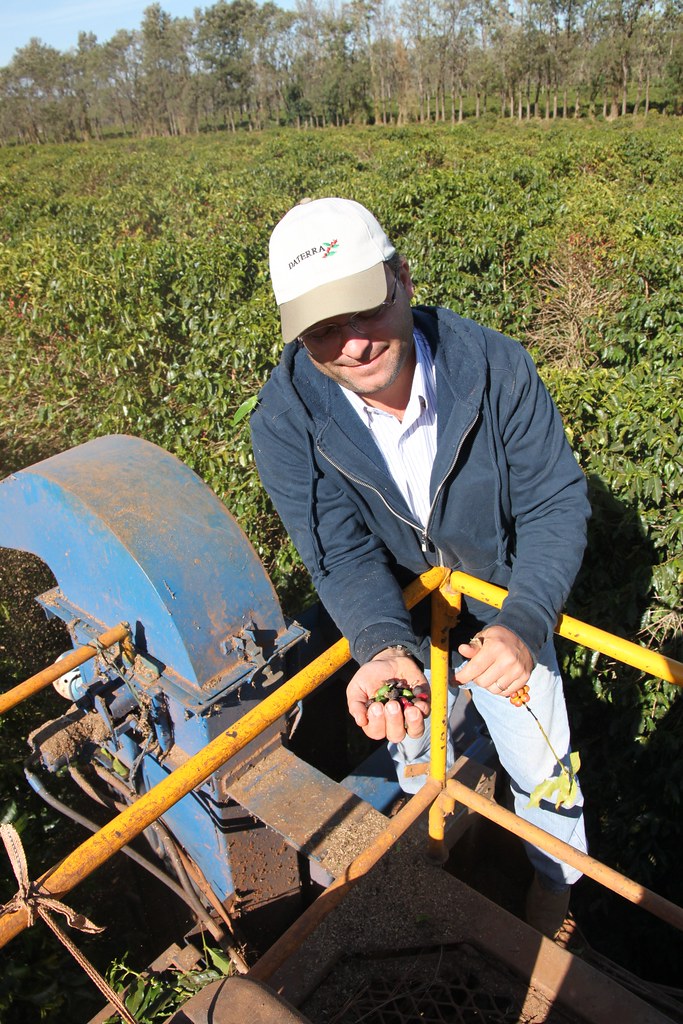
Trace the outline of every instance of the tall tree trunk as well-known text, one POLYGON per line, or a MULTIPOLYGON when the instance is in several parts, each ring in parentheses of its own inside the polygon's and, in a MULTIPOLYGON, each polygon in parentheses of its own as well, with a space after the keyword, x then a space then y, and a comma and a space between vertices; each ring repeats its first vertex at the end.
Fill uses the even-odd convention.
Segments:
POLYGON ((637 117, 641 100, 642 90, 642 62, 639 67, 637 85, 637 90, 632 113, 634 118, 637 117))

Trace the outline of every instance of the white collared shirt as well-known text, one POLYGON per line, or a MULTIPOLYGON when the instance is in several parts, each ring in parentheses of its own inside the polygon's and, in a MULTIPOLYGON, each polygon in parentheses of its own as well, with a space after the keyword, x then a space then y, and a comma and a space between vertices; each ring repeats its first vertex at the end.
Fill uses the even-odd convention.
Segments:
POLYGON ((435 369, 429 346, 423 334, 415 327, 414 336, 416 355, 416 366, 413 378, 410 397, 402 421, 392 414, 367 405, 361 397, 340 385, 342 391, 372 435, 384 457, 388 470, 416 518, 422 525, 426 525, 430 507, 429 486, 432 467, 436 451, 437 430, 435 369))

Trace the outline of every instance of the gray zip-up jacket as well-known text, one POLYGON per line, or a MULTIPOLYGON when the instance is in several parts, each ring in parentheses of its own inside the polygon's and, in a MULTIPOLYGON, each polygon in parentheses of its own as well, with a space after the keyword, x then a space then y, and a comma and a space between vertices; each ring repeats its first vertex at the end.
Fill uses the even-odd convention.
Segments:
POLYGON ((335 383, 318 371, 296 342, 285 346, 281 361, 262 390, 251 421, 254 456, 260 476, 308 570, 322 602, 350 644, 354 658, 362 664, 388 645, 402 644, 423 658, 425 641, 403 603, 401 587, 432 565, 444 564, 509 589, 501 611, 470 600, 465 603, 476 627, 494 622, 509 628, 525 642, 534 659, 551 633, 584 555, 589 510, 585 479, 567 443, 559 414, 525 350, 515 341, 442 308, 417 307, 412 311, 432 350, 436 368, 438 439, 430 486, 431 509, 426 527, 417 523, 387 469, 372 436, 335 383))

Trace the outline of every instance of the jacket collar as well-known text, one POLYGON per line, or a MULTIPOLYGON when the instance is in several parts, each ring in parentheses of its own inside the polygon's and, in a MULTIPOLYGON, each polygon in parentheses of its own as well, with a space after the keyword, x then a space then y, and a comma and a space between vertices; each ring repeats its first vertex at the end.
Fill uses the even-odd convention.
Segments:
POLYGON ((437 407, 440 423, 439 434, 449 422, 451 413, 464 406, 471 414, 479 409, 487 380, 487 364, 483 346, 481 327, 439 307, 415 307, 414 312, 415 322, 423 332, 430 346, 435 363, 437 378, 437 407))

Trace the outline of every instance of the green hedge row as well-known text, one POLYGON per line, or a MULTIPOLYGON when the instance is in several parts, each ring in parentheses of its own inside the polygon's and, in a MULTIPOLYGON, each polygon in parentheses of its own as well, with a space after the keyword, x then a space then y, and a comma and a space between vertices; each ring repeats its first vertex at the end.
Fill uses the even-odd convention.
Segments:
MULTIPOLYGON (((125 432, 145 436, 187 461, 227 503, 258 549, 290 613, 309 596, 308 582, 257 481, 241 405, 255 394, 279 356, 280 341, 265 259, 269 232, 281 215, 304 194, 353 196, 373 209, 412 265, 419 302, 442 303, 519 338, 530 347, 564 415, 569 438, 591 481, 594 512, 589 553, 571 601, 573 614, 681 658, 681 583, 683 579, 683 454, 681 441, 683 241, 680 212, 683 140, 677 126, 661 121, 639 125, 517 125, 351 129, 0 150, 0 415, 5 426, 0 452, 5 473, 102 433, 125 432)), ((675 738, 681 703, 674 688, 568 650, 565 663, 586 788, 590 790, 595 854, 682 900, 683 893, 669 872, 682 828, 668 808, 680 806, 683 763, 675 738)))

